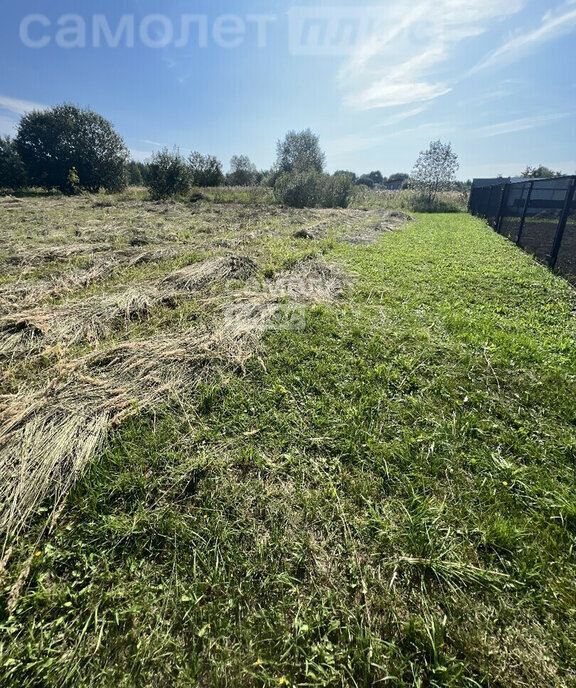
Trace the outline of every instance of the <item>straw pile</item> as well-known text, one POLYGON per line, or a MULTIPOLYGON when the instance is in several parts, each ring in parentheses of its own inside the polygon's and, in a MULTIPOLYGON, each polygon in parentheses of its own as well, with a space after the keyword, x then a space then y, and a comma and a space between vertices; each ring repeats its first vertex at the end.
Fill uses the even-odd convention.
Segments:
MULTIPOLYGON (((259 287, 254 281, 232 303, 222 307, 220 318, 211 329, 192 328, 178 335, 169 334, 151 339, 134 341, 90 354, 72 361, 63 361, 50 371, 51 380, 42 389, 21 391, 17 394, 0 397, 0 493, 0 531, 15 535, 25 525, 45 499, 51 498, 55 510, 94 456, 101 450, 111 428, 130 415, 153 409, 176 395, 186 395, 217 366, 239 366, 254 350, 261 332, 279 326, 278 314, 290 307, 303 318, 303 305, 330 300, 341 294, 345 281, 337 268, 309 260, 298 264, 292 272, 283 274, 259 287)), ((197 287, 205 284, 210 275, 228 278, 252 273, 255 267, 250 260, 234 259, 217 259, 174 273, 164 282, 197 287)))
POLYGON ((257 265, 247 258, 233 256, 225 258, 215 258, 185 267, 170 274, 164 279, 126 286, 123 290, 117 293, 100 295, 55 306, 47 306, 25 310, 0 317, 0 355, 32 355, 51 347, 69 347, 86 342, 96 344, 132 321, 144 318, 154 309, 163 305, 170 305, 188 298, 201 289, 233 279, 245 279, 256 271, 257 265))

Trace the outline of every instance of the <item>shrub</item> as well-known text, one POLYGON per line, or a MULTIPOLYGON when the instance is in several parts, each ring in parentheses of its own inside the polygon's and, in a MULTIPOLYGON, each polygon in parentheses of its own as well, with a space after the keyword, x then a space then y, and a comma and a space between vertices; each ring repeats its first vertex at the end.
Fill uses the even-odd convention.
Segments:
POLYGON ((148 172, 146 184, 150 192, 151 198, 158 199, 172 197, 179 194, 183 194, 189 191, 191 186, 191 176, 189 168, 184 159, 176 150, 172 152, 165 148, 160 151, 153 154, 152 159, 148 167, 148 172))
POLYGON ((319 173, 313 170, 299 172, 286 173, 279 176, 274 187, 274 193, 277 201, 287 206, 296 208, 313 207, 348 207, 354 191, 354 183, 350 175, 343 173, 336 174, 332 176, 319 173))
POLYGON ((225 178, 223 173, 222 164, 216 157, 208 155, 203 155, 198 152, 192 152, 188 159, 189 168, 193 185, 200 187, 216 187, 222 185, 225 178))
POLYGON ((81 191, 81 186, 79 176, 77 171, 75 167, 72 167, 69 171, 67 179, 67 193, 70 195, 78 195, 81 191))
POLYGON ((340 172, 333 175, 322 175, 322 187, 321 204, 324 207, 337 208, 344 208, 348 207, 354 193, 355 187, 354 178, 348 173, 344 172, 340 172))
POLYGON ((280 175, 277 179, 274 188, 274 193, 277 200, 284 205, 295 208, 314 207, 319 207, 322 193, 321 175, 317 171, 309 170, 309 171, 285 173, 280 175))

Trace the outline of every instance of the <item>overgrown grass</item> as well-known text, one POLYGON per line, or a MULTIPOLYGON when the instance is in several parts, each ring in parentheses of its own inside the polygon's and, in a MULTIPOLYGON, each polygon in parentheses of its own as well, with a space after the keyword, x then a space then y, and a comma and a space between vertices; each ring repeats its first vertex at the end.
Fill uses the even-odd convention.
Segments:
POLYGON ((351 203, 351 207, 364 208, 375 210, 403 210, 411 212, 438 213, 450 213, 463 212, 467 211, 468 194, 463 192, 445 192, 438 194, 436 198, 430 202, 423 198, 421 194, 413 190, 393 191, 364 190, 358 192, 351 203))
MULTIPOLYGON (((0 675, 4 685, 131 686, 573 686, 576 674, 576 590, 574 478, 576 451, 576 306, 573 289, 475 219, 461 215, 428 215, 369 246, 352 246, 338 240, 336 231, 324 245, 327 259, 341 263, 356 281, 340 304, 308 309, 305 330, 268 333, 260 353, 236 374, 220 371, 191 397, 124 424, 109 449, 74 490, 52 532, 37 542, 35 529, 17 542, 2 587, 6 601, 29 555, 32 566, 14 611, 0 619, 0 675)), ((287 239, 267 239, 265 255, 272 266, 287 260, 287 239)))

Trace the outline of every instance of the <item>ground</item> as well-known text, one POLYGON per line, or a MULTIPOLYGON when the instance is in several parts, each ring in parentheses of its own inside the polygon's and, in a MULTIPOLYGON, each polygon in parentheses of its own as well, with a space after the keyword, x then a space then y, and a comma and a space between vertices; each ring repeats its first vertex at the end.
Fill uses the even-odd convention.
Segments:
POLYGON ((574 472, 576 453, 576 301, 573 288, 479 221, 463 214, 419 215, 412 222, 378 209, 290 211, 263 203, 152 203, 130 196, 0 199, 0 472, 0 523, 6 536, 1 565, 0 684, 10 686, 573 686, 576 682, 576 594, 574 472))

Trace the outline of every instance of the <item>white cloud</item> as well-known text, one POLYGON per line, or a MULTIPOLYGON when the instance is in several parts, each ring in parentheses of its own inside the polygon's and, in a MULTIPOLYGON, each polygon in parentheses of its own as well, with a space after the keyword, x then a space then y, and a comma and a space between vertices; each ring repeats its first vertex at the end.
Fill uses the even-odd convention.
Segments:
POLYGON ((543 16, 541 25, 533 31, 519 34, 489 54, 477 65, 471 70, 470 75, 488 68, 504 66, 520 59, 535 50, 543 44, 565 35, 572 33, 576 27, 576 8, 569 9, 569 5, 574 5, 576 0, 572 0, 565 4, 560 13, 549 11, 543 16))
POLYGON ((0 95, 0 135, 15 136, 20 117, 33 110, 37 110, 46 109, 47 106, 25 100, 13 98, 8 96, 0 95))
POLYGON ((414 108, 407 110, 403 110, 397 113, 391 115, 380 121, 378 125, 380 127, 384 127, 393 126, 405 120, 415 116, 422 113, 422 112, 426 111, 427 107, 426 105, 422 106, 418 106, 414 108))
POLYGON ((413 82, 390 82, 385 78, 367 87, 362 93, 352 94, 346 97, 344 102, 363 110, 406 105, 414 103, 430 101, 451 91, 447 85, 441 83, 413 82))
POLYGON ((153 141, 151 140, 139 140, 143 143, 157 147, 162 147, 163 145, 162 143, 153 141))
POLYGON ((454 50, 463 40, 485 33, 495 21, 509 17, 524 8, 528 0, 510 0, 504 3, 500 0, 414 0, 407 9, 406 3, 393 3, 382 9, 374 32, 356 48, 338 76, 339 85, 346 91, 344 102, 352 107, 365 110, 430 102, 450 92, 453 86, 442 72, 453 57, 454 50))
POLYGON ((489 137, 527 130, 539 127, 549 123, 570 117, 572 113, 555 113, 557 114, 544 115, 522 118, 478 128, 474 132, 477 137, 489 137))
POLYGON ((39 110, 46 109, 48 106, 25 100, 19 99, 6 96, 0 95, 0 108, 7 110, 13 114, 24 115, 33 110, 39 110))

